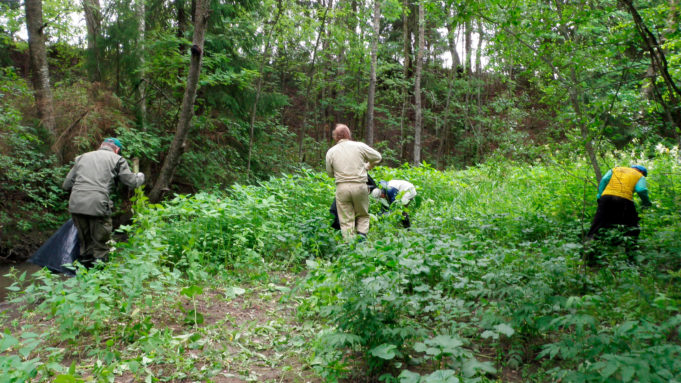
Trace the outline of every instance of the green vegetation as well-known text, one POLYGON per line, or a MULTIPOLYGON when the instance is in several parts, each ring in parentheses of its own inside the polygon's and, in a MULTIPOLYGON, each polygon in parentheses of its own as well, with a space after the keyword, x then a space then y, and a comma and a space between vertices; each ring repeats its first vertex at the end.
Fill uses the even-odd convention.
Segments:
POLYGON ((681 382, 681 258, 681 175, 678 148, 681 143, 681 14, 676 0, 594 0, 587 2, 384 0, 365 1, 219 0, 0 0, 0 262, 23 262, 67 217, 67 195, 59 188, 74 158, 112 135, 122 139, 125 158, 137 160, 148 181, 143 191, 115 191, 114 226, 120 226, 111 262, 68 279, 42 272, 30 277, 15 270, 12 301, 0 303, 0 382, 47 381, 246 381, 517 382, 681 382), (384 216, 374 203, 371 233, 365 244, 343 243, 328 223, 334 185, 321 171, 335 123, 347 123, 356 138, 380 150, 385 161, 372 175, 377 179, 404 178, 417 185, 420 201, 411 206, 412 230, 401 229, 399 208, 384 216), (596 183, 608 168, 636 163, 647 165, 653 207, 642 212, 642 236, 634 250, 615 233, 604 241, 584 241, 595 210, 596 183), (195 101, 181 109, 190 73, 199 73, 195 101), (595 254, 600 267, 585 267, 581 259, 584 253, 595 254), (191 14, 196 9, 209 9, 207 19, 191 14))
POLYGON ((413 227, 409 232, 399 226, 399 214, 375 215, 368 242, 344 244, 328 225, 333 186, 326 176, 307 171, 271 179, 256 186, 234 186, 224 191, 176 197, 164 204, 149 204, 140 192, 134 197, 134 224, 123 228, 131 238, 118 244, 110 263, 67 280, 41 271, 24 291, 16 287, 11 311, 4 311, 0 349, 0 370, 3 381, 112 381, 120 376, 141 380, 217 380, 225 375, 253 381, 332 381, 355 376, 390 382, 578 381, 587 382, 672 382, 681 377, 681 296, 677 287, 681 273, 678 209, 681 197, 681 170, 674 153, 659 147, 652 157, 620 153, 606 161, 613 164, 637 162, 647 165, 654 207, 643 212, 641 247, 632 261, 622 246, 598 247, 604 266, 586 269, 581 260, 584 233, 595 209, 595 189, 589 176, 589 163, 554 157, 544 163, 521 165, 499 158, 463 171, 440 172, 427 166, 375 169, 375 179, 404 178, 416 184, 423 201, 411 212, 413 227), (247 321, 242 316, 250 310, 261 313, 247 321))

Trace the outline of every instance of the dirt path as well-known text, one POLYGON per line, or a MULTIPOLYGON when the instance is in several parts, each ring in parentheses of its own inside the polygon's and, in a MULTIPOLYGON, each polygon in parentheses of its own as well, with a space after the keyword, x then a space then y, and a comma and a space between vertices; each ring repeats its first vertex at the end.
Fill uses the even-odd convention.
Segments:
MULTIPOLYGON (((197 311, 205 313, 203 331, 210 335, 208 344, 204 345, 204 353, 195 353, 196 357, 208 364, 218 361, 222 363, 223 368, 212 380, 216 382, 322 382, 311 369, 309 363, 312 355, 310 345, 316 331, 315 327, 310 323, 301 323, 296 317, 296 309, 300 299, 288 297, 289 286, 270 284, 269 285, 242 288, 228 287, 224 289, 215 289, 205 292, 197 302, 197 311)), ((185 302, 185 309, 190 310, 194 306, 189 302, 185 302)))

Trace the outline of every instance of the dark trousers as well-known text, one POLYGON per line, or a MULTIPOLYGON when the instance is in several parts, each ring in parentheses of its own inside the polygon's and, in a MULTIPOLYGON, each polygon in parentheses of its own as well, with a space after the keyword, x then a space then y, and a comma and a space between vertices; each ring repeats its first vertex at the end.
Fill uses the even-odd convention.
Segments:
POLYGON ((597 241, 588 245, 585 249, 584 258, 588 265, 594 266, 604 261, 604 260, 599 261, 599 246, 616 246, 624 243, 626 252, 630 260, 634 262, 635 252, 638 248, 637 239, 640 233, 639 222, 639 218, 633 201, 624 198, 613 196, 602 196, 598 202, 598 208, 592 224, 588 234, 588 239, 596 239, 597 241), (619 233, 612 236, 605 235, 606 231, 615 228, 622 229, 619 233))
POLYGON ((84 266, 91 266, 96 260, 108 261, 109 248, 107 244, 111 237, 112 229, 112 221, 110 216, 100 217, 72 213, 73 222, 77 229, 80 242, 80 255, 78 259, 84 266))
POLYGON ((607 195, 601 197, 598 202, 598 206, 597 211, 588 234, 588 238, 593 238, 598 235, 600 230, 611 228, 621 225, 627 227, 627 231, 623 235, 631 237, 638 238, 640 233, 639 222, 639 217, 633 201, 620 197, 607 195))

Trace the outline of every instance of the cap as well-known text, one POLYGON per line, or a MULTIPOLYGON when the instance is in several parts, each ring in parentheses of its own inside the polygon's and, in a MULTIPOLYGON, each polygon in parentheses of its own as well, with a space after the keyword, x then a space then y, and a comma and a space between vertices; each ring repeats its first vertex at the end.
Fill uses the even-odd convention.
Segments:
POLYGON ((108 138, 107 138, 102 142, 112 144, 116 146, 122 150, 123 148, 121 143, 119 139, 110 137, 108 138))

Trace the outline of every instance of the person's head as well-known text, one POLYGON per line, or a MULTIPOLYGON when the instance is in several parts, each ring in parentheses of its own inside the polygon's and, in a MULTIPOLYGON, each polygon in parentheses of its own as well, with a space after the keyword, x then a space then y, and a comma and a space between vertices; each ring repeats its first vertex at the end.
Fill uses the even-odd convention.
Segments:
POLYGON ((372 197, 376 198, 377 199, 383 198, 385 197, 385 193, 381 188, 377 187, 373 189, 371 193, 372 197))
POLYGON ((342 124, 336 124, 332 134, 333 139, 337 142, 343 139, 351 139, 351 134, 350 130, 346 125, 342 124))
POLYGON ((647 176, 647 170, 644 166, 640 165, 631 165, 631 168, 633 168, 637 170, 645 177, 647 176))
POLYGON ((107 147, 111 149, 117 154, 119 154, 122 148, 122 145, 119 139, 110 137, 105 139, 102 143, 100 147, 107 147))

